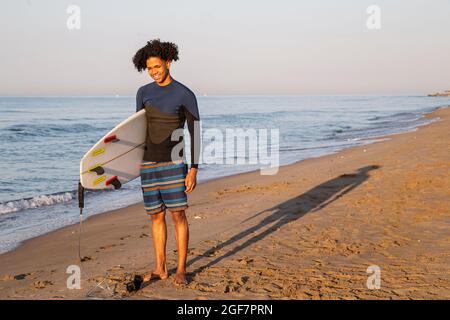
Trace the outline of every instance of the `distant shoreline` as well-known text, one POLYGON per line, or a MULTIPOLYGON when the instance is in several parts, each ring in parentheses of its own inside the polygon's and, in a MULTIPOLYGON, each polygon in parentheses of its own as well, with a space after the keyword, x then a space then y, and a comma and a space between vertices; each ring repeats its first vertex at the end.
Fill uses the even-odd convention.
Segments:
POLYGON ((429 97, 450 97, 450 90, 445 90, 445 91, 433 93, 432 94, 428 94, 429 97))

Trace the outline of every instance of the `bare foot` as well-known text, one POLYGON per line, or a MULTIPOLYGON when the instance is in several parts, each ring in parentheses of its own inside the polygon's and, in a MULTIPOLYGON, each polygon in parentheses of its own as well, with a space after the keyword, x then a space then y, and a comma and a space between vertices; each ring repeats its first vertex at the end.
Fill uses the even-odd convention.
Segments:
POLYGON ((143 280, 143 282, 147 282, 153 279, 159 279, 163 280, 168 278, 168 274, 167 271, 162 271, 154 270, 156 271, 152 271, 148 274, 144 275, 143 280))
POLYGON ((186 277, 186 273, 184 272, 177 272, 174 280, 175 284, 182 285, 186 285, 188 283, 186 277))

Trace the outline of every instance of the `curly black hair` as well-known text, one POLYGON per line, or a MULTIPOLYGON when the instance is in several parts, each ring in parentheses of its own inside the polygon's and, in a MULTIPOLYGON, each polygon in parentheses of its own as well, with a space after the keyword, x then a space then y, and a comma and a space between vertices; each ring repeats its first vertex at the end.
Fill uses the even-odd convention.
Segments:
POLYGON ((161 42, 159 38, 147 42, 147 44, 143 47, 137 51, 132 60, 134 65, 139 72, 141 72, 147 68, 146 62, 149 57, 158 57, 165 61, 178 61, 178 46, 171 42, 161 42))

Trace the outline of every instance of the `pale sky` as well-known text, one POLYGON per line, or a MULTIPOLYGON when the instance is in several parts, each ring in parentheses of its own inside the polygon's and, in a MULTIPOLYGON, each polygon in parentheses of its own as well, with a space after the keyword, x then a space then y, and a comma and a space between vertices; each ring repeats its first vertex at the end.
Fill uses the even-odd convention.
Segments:
POLYGON ((273 1, 251 0, 193 0, 189 1, 113 0, 1 0, 0 18, 0 95, 134 95, 139 86, 152 81, 146 73, 138 74, 131 62, 133 54, 149 40, 156 38, 177 43, 180 50, 180 60, 172 64, 171 75, 198 94, 369 94, 426 93, 450 88, 450 0, 374 0, 316 0, 312 1, 284 0, 273 1), (368 30, 366 24, 369 15, 366 11, 370 5, 378 5, 381 10, 381 30, 368 30), (81 29, 69 30, 66 24, 70 15, 66 10, 71 4, 80 7, 81 29))

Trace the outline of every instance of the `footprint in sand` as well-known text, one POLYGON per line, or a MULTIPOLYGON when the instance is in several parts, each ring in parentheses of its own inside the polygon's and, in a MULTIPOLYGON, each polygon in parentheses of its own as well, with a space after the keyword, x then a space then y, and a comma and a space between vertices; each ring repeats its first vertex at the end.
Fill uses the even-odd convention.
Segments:
POLYGON ((86 256, 82 258, 81 261, 81 262, 92 261, 96 259, 95 257, 91 256, 86 256))
POLYGON ((254 261, 255 260, 247 257, 244 258, 240 259, 237 260, 237 261, 240 265, 245 266, 246 266, 254 261))
POLYGON ((121 237, 120 240, 125 240, 132 237, 130 236, 132 235, 126 235, 128 236, 121 237))
POLYGON ((219 249, 215 250, 217 249, 211 249, 213 250, 208 250, 204 255, 204 256, 209 257, 215 257, 222 254, 223 252, 223 251, 219 249))
POLYGON ((203 255, 203 251, 200 250, 196 248, 189 248, 188 251, 188 255, 191 256, 201 256, 203 255))
POLYGON ((213 292, 215 291, 214 286, 208 283, 202 282, 197 283, 193 282, 191 282, 188 286, 189 288, 200 291, 201 292, 213 292))
POLYGON ((0 281, 10 281, 15 279, 16 278, 12 275, 8 275, 8 274, 6 275, 1 275, 0 277, 0 281))
POLYGON ((236 278, 235 281, 238 285, 242 286, 246 284, 248 282, 249 278, 248 276, 240 276, 236 278))
POLYGON ((47 287, 48 286, 53 285, 53 283, 52 282, 48 280, 43 280, 45 281, 38 281, 34 282, 33 286, 35 287, 33 288, 39 289, 43 289, 47 287))
POLYGON ((102 246, 101 245, 100 250, 104 250, 112 248, 118 245, 114 244, 109 244, 111 245, 102 246))

